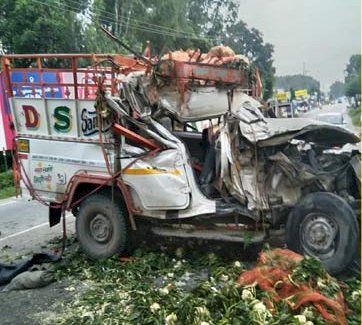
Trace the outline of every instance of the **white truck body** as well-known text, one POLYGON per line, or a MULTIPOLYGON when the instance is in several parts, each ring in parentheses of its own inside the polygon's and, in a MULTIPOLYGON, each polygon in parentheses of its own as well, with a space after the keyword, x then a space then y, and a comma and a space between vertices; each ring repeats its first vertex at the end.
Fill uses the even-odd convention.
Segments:
POLYGON ((17 171, 23 192, 50 205, 50 225, 59 221, 65 210, 72 210, 76 217, 77 235, 83 249, 91 258, 104 258, 125 250, 130 230, 136 230, 145 221, 157 235, 241 242, 262 242, 269 234, 269 230, 286 227, 286 242, 289 247, 301 253, 319 258, 332 273, 339 273, 355 263, 358 250, 358 226, 355 209, 360 203, 360 153, 355 151, 341 153, 330 151, 336 147, 361 141, 356 135, 344 129, 309 119, 267 119, 263 114, 263 104, 245 93, 245 62, 236 69, 227 67, 230 60, 216 66, 195 62, 166 60, 147 67, 128 57, 100 55, 70 55, 33 55, 39 68, 13 68, 10 60, 29 58, 24 55, 4 56, 3 65, 7 78, 7 93, 12 112, 17 144, 17 171), (71 69, 43 69, 41 62, 50 58, 71 60, 71 69), (92 60, 89 68, 78 69, 76 63, 78 58, 92 60), (206 120, 209 126, 199 132, 191 123, 206 120), (45 73, 53 74, 50 81, 45 81, 45 73), (111 68, 101 66, 105 62, 112 63, 111 68), (175 128, 177 123, 183 130, 175 128))

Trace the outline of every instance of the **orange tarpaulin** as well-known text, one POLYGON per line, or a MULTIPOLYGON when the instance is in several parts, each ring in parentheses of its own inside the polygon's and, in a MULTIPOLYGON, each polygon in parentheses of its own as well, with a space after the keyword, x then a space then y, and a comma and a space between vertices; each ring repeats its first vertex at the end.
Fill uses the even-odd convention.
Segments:
POLYGON ((345 314, 346 309, 343 295, 341 291, 336 294, 335 299, 328 298, 324 295, 309 281, 300 281, 296 282, 290 277, 296 266, 303 260, 303 256, 286 249, 273 249, 275 250, 265 251, 260 253, 257 265, 254 269, 245 272, 238 278, 237 283, 243 286, 256 283, 261 289, 270 293, 271 299, 267 304, 273 310, 273 302, 277 302, 284 299, 292 310, 296 310, 303 305, 313 305, 326 321, 329 324, 339 324, 343 325, 347 324, 345 314), (294 303, 289 300, 293 298, 294 303))

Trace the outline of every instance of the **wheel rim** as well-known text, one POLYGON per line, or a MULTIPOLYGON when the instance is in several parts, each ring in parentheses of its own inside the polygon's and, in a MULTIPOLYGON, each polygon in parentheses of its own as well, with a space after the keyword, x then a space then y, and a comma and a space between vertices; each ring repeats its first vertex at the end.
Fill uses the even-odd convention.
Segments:
POLYGON ((334 255, 337 248, 337 235, 339 231, 338 225, 333 219, 328 216, 324 214, 318 213, 311 213, 305 217, 301 225, 300 229, 300 233, 301 243, 304 251, 309 255, 315 257, 319 259, 325 259, 329 258, 334 255))
POLYGON ((89 232, 91 237, 98 242, 103 243, 108 241, 111 235, 112 230, 111 228, 111 224, 108 218, 104 215, 99 213, 91 220, 89 227, 89 232))

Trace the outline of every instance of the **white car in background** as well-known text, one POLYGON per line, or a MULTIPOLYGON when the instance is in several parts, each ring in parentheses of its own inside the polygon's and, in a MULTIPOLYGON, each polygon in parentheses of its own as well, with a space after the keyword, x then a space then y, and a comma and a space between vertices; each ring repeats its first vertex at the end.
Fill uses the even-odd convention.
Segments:
POLYGON ((333 113, 322 113, 317 115, 317 120, 323 122, 334 125, 342 127, 346 127, 346 123, 344 119, 343 113, 337 112, 333 113))

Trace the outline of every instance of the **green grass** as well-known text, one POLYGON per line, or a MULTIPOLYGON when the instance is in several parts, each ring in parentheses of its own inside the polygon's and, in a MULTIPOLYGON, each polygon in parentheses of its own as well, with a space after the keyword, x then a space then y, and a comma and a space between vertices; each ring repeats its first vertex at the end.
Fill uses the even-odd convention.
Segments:
POLYGON ((15 188, 13 185, 12 187, 8 187, 0 190, 0 199, 3 199, 8 198, 14 196, 15 196, 16 192, 15 188))
POLYGON ((13 177, 12 170, 11 170, 1 173, 0 174, 0 199, 4 199, 15 195, 16 192, 15 189, 13 181, 13 177))
POLYGON ((349 108, 349 109, 348 113, 351 118, 353 125, 360 127, 361 127, 361 107, 357 108, 349 108))

